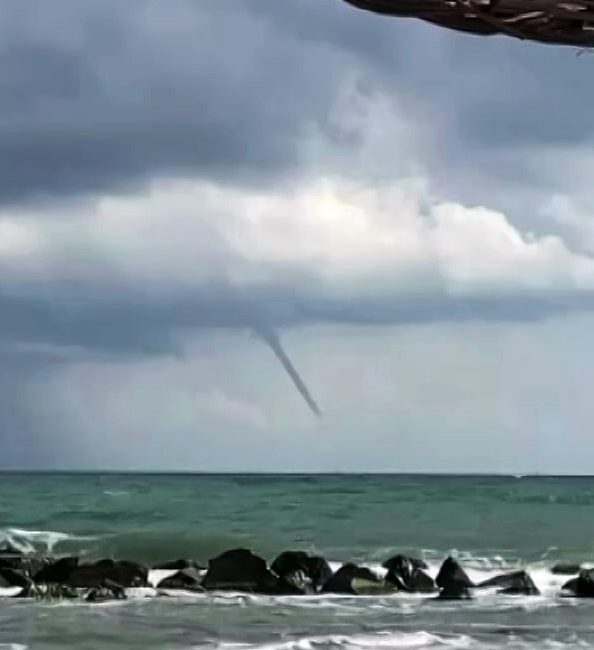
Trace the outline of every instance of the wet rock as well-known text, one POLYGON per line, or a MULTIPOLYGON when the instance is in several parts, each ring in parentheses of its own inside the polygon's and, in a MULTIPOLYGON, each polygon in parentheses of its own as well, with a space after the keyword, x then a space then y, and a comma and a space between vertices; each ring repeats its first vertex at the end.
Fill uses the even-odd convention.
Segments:
POLYGON ((68 580, 71 574, 79 566, 79 559, 76 557, 65 557, 55 560, 48 558, 44 561, 42 567, 32 575, 33 579, 36 584, 65 584, 68 580))
POLYGON ((449 556, 443 563, 440 569, 435 581, 438 587, 443 590, 452 585, 452 587, 462 585, 470 588, 474 586, 472 582, 467 575, 458 562, 449 556))
POLYGON ((278 556, 273 562, 270 569, 284 581, 306 592, 317 592, 332 576, 332 571, 329 565, 324 558, 317 556, 312 556, 302 551, 285 551, 278 556))
POLYGON ((440 600, 468 600, 473 599, 468 585, 462 582, 450 581, 441 591, 437 599, 440 600))
POLYGON ((540 592, 529 575, 526 571, 522 570, 496 576, 480 583, 475 586, 478 588, 487 588, 498 587, 498 593, 512 595, 539 595, 540 592))
POLYGON ((24 562, 23 556, 19 555, 18 556, 6 555, 0 555, 0 569, 7 569, 20 570, 23 568, 24 562))
POLYGON ((574 575, 579 574, 582 568, 580 564, 570 563, 559 563, 550 568, 550 572, 556 575, 574 575))
POLYGON ((64 582, 72 587, 85 588, 102 587, 106 581, 125 587, 144 587, 148 586, 148 569, 141 565, 133 562, 125 561, 117 561, 109 559, 105 559, 93 564, 79 565, 72 571, 64 582))
POLYGON ((432 578, 422 570, 427 567, 426 563, 421 560, 401 555, 397 555, 384 562, 382 566, 388 570, 385 580, 400 590, 408 592, 431 592, 436 590, 436 585, 432 578))
POLYGON ((317 593, 317 589, 313 585, 311 577, 301 570, 296 570, 282 576, 279 581, 278 590, 278 594, 291 595, 312 595, 317 593))
POLYGON ((594 570, 581 570, 577 578, 572 579, 563 585, 562 590, 566 596, 571 596, 581 598, 594 598, 594 570))
POLYGON ((43 558, 29 554, 25 554, 18 550, 6 545, 0 551, 0 569, 12 569, 21 572, 27 576, 31 577, 44 566, 45 562, 43 558))
POLYGON ((100 603, 115 600, 125 600, 127 597, 125 591, 122 586, 106 579, 101 586, 91 588, 86 594, 84 598, 87 602, 100 603))
POLYGON ((416 569, 426 570, 429 568, 425 561, 421 559, 399 554, 390 558, 383 563, 382 566, 387 569, 402 570, 403 567, 409 570, 416 569))
POLYGON ((323 585, 322 592, 329 593, 359 595, 374 593, 385 593, 393 590, 381 579, 368 568, 358 566, 352 563, 346 563, 323 585))
POLYGON ((9 568, 0 568, 0 587, 28 587, 32 582, 30 578, 21 570, 9 568))
POLYGON ((269 570, 265 560, 246 549, 239 548, 227 551, 209 561, 209 566, 201 585, 208 590, 226 590, 256 593, 276 593, 279 585, 279 578, 269 570))
POLYGON ((164 579, 158 583, 157 588, 176 590, 197 591, 203 591, 201 572, 197 569, 192 567, 188 567, 180 570, 174 574, 164 579))

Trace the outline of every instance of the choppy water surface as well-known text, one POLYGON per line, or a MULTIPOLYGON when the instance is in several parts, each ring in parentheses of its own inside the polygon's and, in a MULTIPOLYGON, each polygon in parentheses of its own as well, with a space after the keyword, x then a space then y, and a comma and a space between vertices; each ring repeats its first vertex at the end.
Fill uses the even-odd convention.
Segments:
POLYGON ((353 560, 375 566, 397 551, 421 555, 435 572, 444 556, 454 550, 473 579, 511 568, 527 567, 542 593, 540 597, 482 596, 470 602, 437 602, 432 598, 399 594, 387 597, 263 597, 228 594, 156 598, 150 589, 136 591, 128 601, 98 605, 79 603, 36 603, 0 598, 0 648, 209 648, 291 650, 394 648, 594 648, 594 602, 559 598, 558 590, 565 578, 552 575, 547 569, 558 560, 594 562, 594 479, 541 477, 293 476, 0 475, 0 536, 26 550, 47 549, 56 554, 76 553, 91 559, 111 556, 151 563, 188 556, 204 561, 230 547, 247 546, 270 560, 283 549, 301 549, 318 552, 333 562, 353 560))

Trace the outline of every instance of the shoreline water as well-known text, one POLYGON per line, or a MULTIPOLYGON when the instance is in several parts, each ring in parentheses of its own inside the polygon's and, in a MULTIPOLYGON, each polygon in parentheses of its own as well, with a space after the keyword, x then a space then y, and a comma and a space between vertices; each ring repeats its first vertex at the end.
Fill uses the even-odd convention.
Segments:
POLYGON ((520 478, 500 477, 381 475, 251 475, 37 474, 0 474, 0 530, 42 551, 52 544, 55 555, 75 553, 89 561, 107 557, 138 559, 150 564, 183 556, 204 561, 226 549, 241 546, 250 548, 269 561, 283 549, 301 549, 321 555, 334 562, 356 561, 374 568, 397 551, 425 558, 433 574, 444 557, 453 551, 474 580, 519 567, 527 569, 542 592, 541 596, 482 595, 469 602, 440 602, 416 595, 366 596, 255 596, 243 594, 191 594, 151 597, 139 590, 126 601, 105 604, 24 602, 0 599, 0 648, 134 648, 184 650, 191 648, 290 650, 366 650, 370 648, 559 648, 563 650, 594 646, 594 601, 559 598, 558 585, 566 576, 552 576, 547 570, 558 561, 588 563, 594 559, 594 479, 547 477, 520 478))

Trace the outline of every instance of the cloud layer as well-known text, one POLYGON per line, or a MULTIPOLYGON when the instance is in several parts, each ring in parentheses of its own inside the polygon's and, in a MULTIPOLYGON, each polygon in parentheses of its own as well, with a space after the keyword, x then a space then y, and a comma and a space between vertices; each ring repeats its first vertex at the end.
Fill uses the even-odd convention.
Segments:
MULTIPOLYGON (((589 313, 594 306, 593 142, 591 60, 571 50, 455 34, 413 21, 384 19, 358 12, 338 0, 272 3, 268 0, 218 0, 129 3, 93 0, 83 3, 6 0, 0 30, 0 440, 7 444, 6 465, 144 466, 159 458, 158 443, 165 430, 173 447, 170 468, 185 463, 187 448, 207 449, 199 467, 235 467, 255 445, 250 467, 275 468, 274 442, 281 434, 286 455, 302 467, 328 468, 338 440, 343 446, 342 466, 354 467, 361 427, 374 430, 379 447, 390 448, 395 421, 413 454, 404 468, 421 467, 441 423, 464 448, 469 468, 482 458, 471 433, 478 428, 508 431, 507 450, 515 450, 513 436, 534 425, 534 412, 553 403, 551 421, 560 425, 570 420, 571 403, 553 400, 574 374, 589 380, 579 356, 589 357, 589 313), (263 327, 278 332, 328 417, 314 426, 269 351, 248 333, 263 327), (502 332, 511 332, 504 373, 523 378, 500 393, 490 346, 502 332), (524 412, 514 396, 545 372, 555 375, 524 412), (427 390, 424 372, 438 358, 453 386, 427 390), (548 327, 572 334, 565 353, 577 364, 566 369, 548 327), (519 361, 527 348, 552 357, 526 370, 519 361), (318 460, 300 456, 298 439, 321 445, 318 460), (240 432, 249 432, 236 458, 226 458, 223 442, 238 444, 240 432), (151 441, 144 456, 137 451, 145 431, 151 441), (480 386, 469 401, 461 398, 469 384, 480 386), (355 385, 355 391, 333 389, 342 382, 355 385)), ((384 456, 370 453, 365 463, 376 468, 384 456)))

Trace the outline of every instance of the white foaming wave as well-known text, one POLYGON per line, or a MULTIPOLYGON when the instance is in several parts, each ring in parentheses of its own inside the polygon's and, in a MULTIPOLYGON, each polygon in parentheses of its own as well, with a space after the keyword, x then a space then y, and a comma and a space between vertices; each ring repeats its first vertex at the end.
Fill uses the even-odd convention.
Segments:
MULTIPOLYGON (((178 569, 150 569, 147 578, 149 585, 153 587, 157 587, 159 583, 168 578, 178 573, 178 569)), ((198 575, 204 575, 206 572, 205 568, 198 571, 198 575)))
POLYGON ((0 643, 0 650, 28 650, 28 646, 16 643, 0 643))
POLYGON ((162 581, 178 572, 176 569, 150 569, 148 575, 148 582, 152 587, 156 587, 162 581))
POLYGON ((66 541, 84 542, 98 539, 92 536, 80 536, 57 531, 41 530, 31 530, 16 528, 5 528, 0 530, 0 543, 7 543, 24 553, 36 553, 41 545, 43 551, 52 553, 57 545, 66 541))
MULTIPOLYGON (((11 598, 16 596, 21 593, 23 588, 18 586, 16 587, 4 587, 0 588, 0 598, 11 598)), ((0 650, 1 650, 2 646, 0 644, 0 650)))
POLYGON ((438 648, 442 647, 461 648, 469 648, 474 644, 474 640, 467 635, 441 636, 424 631, 414 632, 381 632, 374 634, 332 635, 307 636, 287 641, 259 644, 236 643, 232 642, 227 643, 223 642, 214 646, 218 650, 315 650, 321 646, 327 646, 339 648, 346 650, 365 650, 371 648, 381 648, 385 650, 407 648, 438 648))

